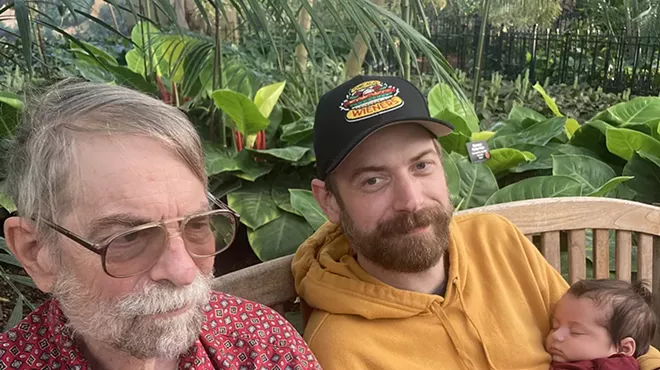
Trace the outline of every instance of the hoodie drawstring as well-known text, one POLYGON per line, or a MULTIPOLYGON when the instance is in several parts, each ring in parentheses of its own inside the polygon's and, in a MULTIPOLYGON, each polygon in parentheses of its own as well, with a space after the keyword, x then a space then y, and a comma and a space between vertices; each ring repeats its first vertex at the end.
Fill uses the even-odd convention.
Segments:
POLYGON ((484 340, 480 332, 478 327, 471 318, 468 311, 467 307, 464 301, 462 292, 459 288, 457 282, 459 278, 454 278, 452 282, 459 298, 459 301, 464 312, 466 317, 475 330, 479 339, 481 343, 482 348, 485 354, 488 364, 493 370, 497 370, 497 369, 492 362, 484 340))

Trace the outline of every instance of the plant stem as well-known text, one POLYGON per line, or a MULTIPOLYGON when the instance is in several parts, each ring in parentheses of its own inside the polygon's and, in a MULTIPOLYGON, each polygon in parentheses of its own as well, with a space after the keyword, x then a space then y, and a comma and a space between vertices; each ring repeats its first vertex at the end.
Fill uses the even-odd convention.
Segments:
MULTIPOLYGON (((222 70, 222 40, 220 32, 220 11, 219 9, 221 0, 215 0, 214 9, 215 7, 215 49, 213 71, 213 91, 223 87, 222 70)), ((211 108, 212 121, 212 125, 218 125, 219 129, 219 137, 220 143, 223 148, 227 146, 225 125, 220 112, 216 113, 216 107, 214 103, 211 108)))
MULTIPOLYGON (((410 80, 411 63, 409 50, 404 46, 403 40, 400 40, 400 47, 401 55, 403 66, 403 79, 410 80)), ((402 18, 407 24, 411 24, 410 4, 410 0, 401 0, 401 8, 402 18)))
POLYGON ((485 38, 486 28, 488 21, 491 0, 482 0, 482 12, 479 38, 477 55, 475 57, 475 64, 473 76, 474 83, 473 81, 472 103, 476 105, 478 96, 479 85, 481 78, 481 63, 485 38))

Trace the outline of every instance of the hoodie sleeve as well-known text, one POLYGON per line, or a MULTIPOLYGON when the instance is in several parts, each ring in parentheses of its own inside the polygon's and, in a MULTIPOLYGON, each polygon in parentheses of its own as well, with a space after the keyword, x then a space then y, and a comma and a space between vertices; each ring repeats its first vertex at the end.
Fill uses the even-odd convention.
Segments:
POLYGON ((641 370, 654 370, 660 368, 660 351, 653 347, 650 347, 649 351, 645 355, 638 357, 638 362, 641 370))

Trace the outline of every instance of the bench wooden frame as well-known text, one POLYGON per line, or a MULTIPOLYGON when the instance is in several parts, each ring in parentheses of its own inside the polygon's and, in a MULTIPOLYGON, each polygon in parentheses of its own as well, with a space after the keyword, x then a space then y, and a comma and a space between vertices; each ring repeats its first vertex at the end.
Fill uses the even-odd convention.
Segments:
MULTIPOLYGON (((649 281, 655 298, 655 312, 660 318, 660 207, 618 199, 587 197, 566 197, 529 200, 513 202, 483 207, 457 212, 461 214, 476 212, 496 213, 508 218, 531 240, 537 242, 543 255, 554 268, 561 272, 560 243, 562 234, 566 234, 568 249, 568 278, 570 283, 586 277, 586 229, 593 230, 593 254, 594 278, 610 278, 610 230, 614 230, 616 246, 615 253, 615 278, 631 282, 632 276, 632 261, 633 237, 637 237, 637 278, 649 281)), ((292 256, 290 255, 228 274, 214 280, 214 289, 267 305, 283 313, 285 303, 294 301, 296 297, 291 269, 292 256)), ((660 335, 656 335, 654 346, 660 348, 660 335)))

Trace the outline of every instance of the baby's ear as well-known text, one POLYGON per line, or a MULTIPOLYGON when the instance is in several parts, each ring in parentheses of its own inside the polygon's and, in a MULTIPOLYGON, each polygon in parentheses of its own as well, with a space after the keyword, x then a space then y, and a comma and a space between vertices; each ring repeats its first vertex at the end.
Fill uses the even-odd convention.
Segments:
POLYGON ((636 344, 634 339, 631 337, 627 337, 623 339, 620 342, 618 347, 619 353, 624 354, 628 356, 633 356, 635 352, 636 348, 636 344))

